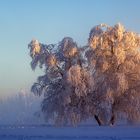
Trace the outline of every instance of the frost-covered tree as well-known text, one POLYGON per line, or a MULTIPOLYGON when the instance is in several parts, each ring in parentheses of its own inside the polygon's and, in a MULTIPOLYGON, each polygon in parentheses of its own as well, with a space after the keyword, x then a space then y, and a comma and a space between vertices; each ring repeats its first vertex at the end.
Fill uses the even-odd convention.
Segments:
POLYGON ((62 41, 57 44, 51 44, 47 45, 40 43, 36 40, 32 40, 29 44, 30 51, 30 55, 32 59, 31 64, 32 69, 35 70, 37 66, 44 69, 44 75, 38 77, 37 82, 33 84, 31 89, 33 93, 40 96, 43 95, 44 97, 41 107, 44 114, 45 119, 52 121, 56 124, 64 124, 69 123, 74 125, 84 120, 91 118, 95 118, 99 125, 108 124, 114 124, 115 120, 120 114, 124 114, 127 119, 133 121, 140 121, 140 93, 139 95, 140 87, 140 70, 139 72, 140 64, 140 38, 138 34, 132 32, 126 31, 122 25, 118 24, 113 27, 110 27, 104 24, 102 24, 95 27, 91 30, 87 46, 82 47, 78 47, 77 43, 73 41, 73 39, 69 37, 64 38, 62 41))
POLYGON ((87 110, 82 107, 81 106, 83 101, 91 89, 91 77, 84 60, 83 57, 83 51, 80 47, 79 49, 77 45, 72 38, 66 37, 60 43, 56 44, 45 45, 40 43, 36 40, 32 40, 30 44, 29 45, 30 51, 30 55, 32 59, 31 65, 33 70, 35 69, 38 64, 41 68, 44 67, 45 69, 45 75, 38 77, 38 78, 37 82, 33 85, 31 90, 37 95, 44 95, 44 99, 42 103, 42 110, 44 113, 45 119, 53 121, 57 124, 58 123, 62 124, 63 123, 72 123, 73 125, 83 120, 84 119, 86 114, 81 111, 85 111, 87 110))
POLYGON ((106 113, 111 114, 110 123, 113 124, 116 117, 120 114, 124 114, 128 120, 136 121, 140 121, 140 37, 137 33, 127 31, 121 24, 118 24, 113 27, 110 27, 104 24, 95 27, 91 30, 89 38, 89 43, 90 49, 86 53, 88 60, 89 64, 93 70, 94 86, 95 87, 94 91, 96 95, 101 97, 101 100, 98 98, 99 103, 97 108, 99 108, 99 114, 104 112, 103 119, 106 113))

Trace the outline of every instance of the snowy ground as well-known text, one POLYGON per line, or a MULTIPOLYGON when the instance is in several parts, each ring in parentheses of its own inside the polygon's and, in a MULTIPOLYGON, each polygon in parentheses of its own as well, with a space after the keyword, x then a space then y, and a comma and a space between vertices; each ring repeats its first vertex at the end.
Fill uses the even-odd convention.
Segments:
POLYGON ((44 125, 37 126, 31 125, 33 126, 0 126, 0 140, 140 140, 140 126, 119 126, 109 127, 105 126, 101 127, 95 126, 81 126, 73 128, 71 127, 59 127, 61 128, 50 126, 42 126, 44 125))

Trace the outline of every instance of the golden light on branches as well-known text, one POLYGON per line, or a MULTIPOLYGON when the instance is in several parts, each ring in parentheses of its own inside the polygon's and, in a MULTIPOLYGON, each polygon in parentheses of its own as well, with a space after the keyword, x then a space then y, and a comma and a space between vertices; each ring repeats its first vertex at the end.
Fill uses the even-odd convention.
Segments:
POLYGON ((74 42, 72 38, 66 37, 56 45, 44 45, 40 43, 36 40, 31 41, 29 45, 30 50, 30 54, 32 58, 31 66, 35 69, 37 65, 44 67, 45 71, 43 78, 35 83, 33 87, 33 92, 38 91, 37 93, 40 95, 44 94, 44 99, 42 103, 42 109, 46 118, 54 121, 63 123, 66 122, 70 123, 75 124, 87 119, 94 117, 99 125, 108 124, 114 124, 115 118, 121 114, 125 114, 125 119, 133 121, 140 121, 140 36, 136 33, 126 30, 123 25, 119 23, 114 26, 109 26, 105 24, 98 25, 91 29, 88 41, 88 45, 82 48, 78 46, 76 42, 74 42), (50 50, 50 46, 52 47, 50 50))

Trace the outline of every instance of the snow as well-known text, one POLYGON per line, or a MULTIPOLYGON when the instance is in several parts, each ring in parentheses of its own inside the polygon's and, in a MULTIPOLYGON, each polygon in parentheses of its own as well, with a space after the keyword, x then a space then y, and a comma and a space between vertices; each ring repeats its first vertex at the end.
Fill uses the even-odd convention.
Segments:
POLYGON ((16 97, 10 98, 6 100, 1 100, 0 105, 0 140, 140 140, 140 125, 135 125, 132 126, 120 123, 118 125, 114 126, 105 126, 99 127, 93 120, 89 120, 89 122, 84 123, 76 127, 64 126, 66 127, 56 127, 49 125, 45 125, 45 122, 38 117, 38 112, 40 103, 40 99, 34 97, 34 96, 24 94, 20 94, 16 97))
POLYGON ((71 126, 63 127, 56 127, 48 125, 32 125, 14 126, 10 125, 12 126, 4 125, 6 126, 0 126, 0 140, 47 140, 45 139, 50 140, 140 140, 140 126, 129 126, 123 125, 113 126, 104 126, 100 127, 95 125, 89 126, 91 125, 85 125, 87 126, 82 125, 77 127, 69 127, 71 126))

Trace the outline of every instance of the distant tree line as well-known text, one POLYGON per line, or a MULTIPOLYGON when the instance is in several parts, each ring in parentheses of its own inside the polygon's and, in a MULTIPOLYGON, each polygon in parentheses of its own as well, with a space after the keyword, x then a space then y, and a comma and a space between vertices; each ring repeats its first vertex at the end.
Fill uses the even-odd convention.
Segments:
POLYGON ((20 92, 16 94, 9 97, 10 96, 3 98, 5 99, 0 99, 0 125, 26 125, 39 124, 44 123, 43 117, 42 116, 42 112, 40 110, 40 105, 41 99, 36 97, 33 94, 29 93, 20 92))

